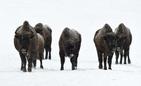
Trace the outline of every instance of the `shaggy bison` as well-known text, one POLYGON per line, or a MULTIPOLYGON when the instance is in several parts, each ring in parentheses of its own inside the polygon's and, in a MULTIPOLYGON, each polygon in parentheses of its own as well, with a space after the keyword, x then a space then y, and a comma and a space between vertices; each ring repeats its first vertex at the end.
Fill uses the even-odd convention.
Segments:
POLYGON ((120 64, 122 64, 122 59, 124 54, 124 64, 126 64, 126 57, 128 57, 128 63, 130 64, 131 63, 129 55, 129 51, 132 40, 132 35, 129 29, 122 23, 115 29, 116 39, 117 39, 116 48, 115 55, 116 53, 116 64, 118 64, 119 52, 121 56, 120 60, 120 64))
POLYGON ((36 64, 36 59, 39 59, 40 61, 40 67, 43 68, 42 62, 44 49, 44 40, 42 36, 40 34, 36 33, 35 29, 31 26, 30 25, 28 22, 29 21, 24 21, 23 25, 19 26, 16 30, 15 32, 14 43, 15 47, 19 53, 21 60, 21 70, 24 72, 26 72, 26 65, 27 61, 25 60, 28 60, 28 71, 31 72, 32 70, 32 63, 33 63, 35 68, 36 64))
POLYGON ((107 65, 106 67, 107 61, 107 55, 108 57, 108 61, 109 69, 111 69, 112 60, 113 54, 115 50, 115 41, 116 43, 115 39, 115 35, 111 28, 108 24, 105 24, 104 27, 96 31, 95 35, 93 40, 95 44, 98 56, 99 65, 99 69, 102 69, 103 67, 102 63, 104 59, 104 69, 107 70, 107 65))
POLYGON ((81 35, 76 31, 72 29, 70 29, 66 27, 63 31, 60 37, 59 44, 59 48, 60 50, 59 51, 61 63, 61 69, 59 70, 64 70, 65 55, 66 56, 68 56, 69 57, 72 64, 72 70, 76 70, 77 68, 77 59, 78 57, 81 44, 81 35))
POLYGON ((34 28, 35 28, 36 32, 41 34, 44 38, 45 42, 45 46, 44 47, 46 51, 46 54, 45 59, 48 59, 48 52, 49 54, 49 59, 51 59, 51 50, 52 36, 52 31, 50 27, 46 25, 41 24, 43 23, 39 23, 37 24, 36 24, 34 28))

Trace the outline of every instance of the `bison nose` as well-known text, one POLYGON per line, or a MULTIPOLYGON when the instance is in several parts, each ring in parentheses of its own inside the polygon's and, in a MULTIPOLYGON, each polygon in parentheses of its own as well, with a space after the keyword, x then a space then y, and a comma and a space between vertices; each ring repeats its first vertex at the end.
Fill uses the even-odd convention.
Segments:
POLYGON ((21 49, 21 53, 25 55, 27 54, 27 50, 25 49, 21 49))

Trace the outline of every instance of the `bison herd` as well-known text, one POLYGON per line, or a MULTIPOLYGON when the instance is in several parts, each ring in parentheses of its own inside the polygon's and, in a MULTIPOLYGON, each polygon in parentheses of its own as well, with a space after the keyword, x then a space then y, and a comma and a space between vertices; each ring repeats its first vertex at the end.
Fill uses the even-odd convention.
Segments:
MULTIPOLYGON (((42 60, 45 59, 50 59, 51 61, 51 51, 52 35, 52 31, 50 27, 41 23, 36 24, 35 27, 32 27, 29 23, 28 21, 24 21, 23 24, 16 29, 14 39, 14 44, 16 49, 19 53, 21 60, 21 71, 26 72, 28 69, 28 73, 32 71, 32 67, 36 67, 36 64, 37 58, 40 62, 40 68, 44 69, 43 68, 42 60), (44 55, 44 49, 46 51, 45 58, 44 55), (28 65, 25 64, 29 63, 28 64, 28 65), (27 66, 28 68, 25 67, 27 66)), ((131 62, 129 55, 130 46, 132 41, 132 35, 128 27, 126 27, 122 22, 115 30, 114 32, 110 26, 111 25, 106 24, 101 28, 96 31, 93 40, 96 48, 99 65, 99 69, 102 69, 107 70, 107 63, 108 65, 108 69, 112 69, 111 64, 112 66, 112 59, 114 52, 116 56, 116 62, 114 63, 118 64, 118 63, 122 64, 122 60, 124 56, 124 64, 127 64, 126 59, 128 59, 128 64, 132 63, 131 62), (120 61, 118 61, 119 55, 120 53, 120 61), (103 67, 103 63, 104 61, 104 65, 103 67)), ((77 62, 81 45, 81 39, 82 41, 81 35, 80 33, 73 29, 66 27, 63 31, 60 37, 59 42, 59 51, 61 66, 60 70, 64 70, 65 57, 69 57, 72 65, 72 70, 76 70, 77 68, 77 62)))

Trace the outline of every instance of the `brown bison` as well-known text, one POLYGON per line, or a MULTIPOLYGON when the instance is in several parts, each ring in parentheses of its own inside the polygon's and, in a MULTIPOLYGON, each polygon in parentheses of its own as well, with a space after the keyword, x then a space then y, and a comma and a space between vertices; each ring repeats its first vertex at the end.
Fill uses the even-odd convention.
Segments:
POLYGON ((66 27, 63 31, 60 37, 59 44, 59 50, 60 48, 59 52, 61 63, 61 69, 59 70, 64 70, 64 67, 65 57, 69 56, 67 57, 69 57, 72 64, 72 70, 76 70, 77 68, 77 59, 78 57, 81 44, 81 35, 76 31, 72 29, 70 29, 66 27))
POLYGON ((122 64, 122 59, 124 54, 124 64, 126 64, 126 57, 128 57, 128 63, 130 64, 131 63, 129 55, 129 51, 132 40, 132 35, 129 29, 122 23, 115 29, 116 39, 117 39, 116 44, 116 52, 115 50, 116 58, 116 64, 118 64, 119 52, 121 56, 120 60, 120 64, 122 64))
POLYGON ((26 65, 27 61, 25 60, 28 60, 28 71, 31 72, 32 70, 32 62, 34 65, 35 68, 36 66, 36 59, 39 59, 40 61, 40 67, 43 68, 42 61, 42 60, 44 56, 43 54, 44 50, 44 40, 42 36, 40 34, 36 33, 35 29, 31 26, 30 25, 28 22, 29 21, 24 21, 23 25, 22 25, 17 28, 15 32, 14 43, 15 47, 19 53, 21 60, 21 70, 24 72, 26 72, 26 65))
POLYGON ((116 38, 114 33, 111 28, 108 24, 105 24, 104 27, 96 31, 95 35, 93 40, 95 44, 98 56, 99 65, 99 69, 102 69, 103 67, 102 63, 104 59, 104 69, 107 70, 107 65, 106 67, 107 62, 107 58, 108 56, 108 61, 109 69, 111 69, 112 60, 113 54, 115 50, 115 38, 116 38))
POLYGON ((35 28, 36 32, 41 34, 44 38, 45 42, 45 46, 44 47, 46 51, 46 54, 45 59, 49 59, 47 58, 51 59, 51 50, 52 36, 52 31, 50 27, 46 25, 41 24, 43 23, 39 23, 37 24, 36 24, 34 28, 35 28), (48 58, 48 54, 49 52, 49 56, 48 58))

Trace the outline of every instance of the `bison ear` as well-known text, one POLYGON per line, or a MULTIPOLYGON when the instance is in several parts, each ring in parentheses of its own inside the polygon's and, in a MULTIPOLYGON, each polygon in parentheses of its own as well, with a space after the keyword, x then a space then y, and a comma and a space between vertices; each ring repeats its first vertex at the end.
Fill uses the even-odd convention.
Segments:
POLYGON ((15 37, 16 38, 20 38, 20 37, 16 32, 15 37))
POLYGON ((15 38, 19 38, 19 36, 16 30, 15 32, 15 38))

